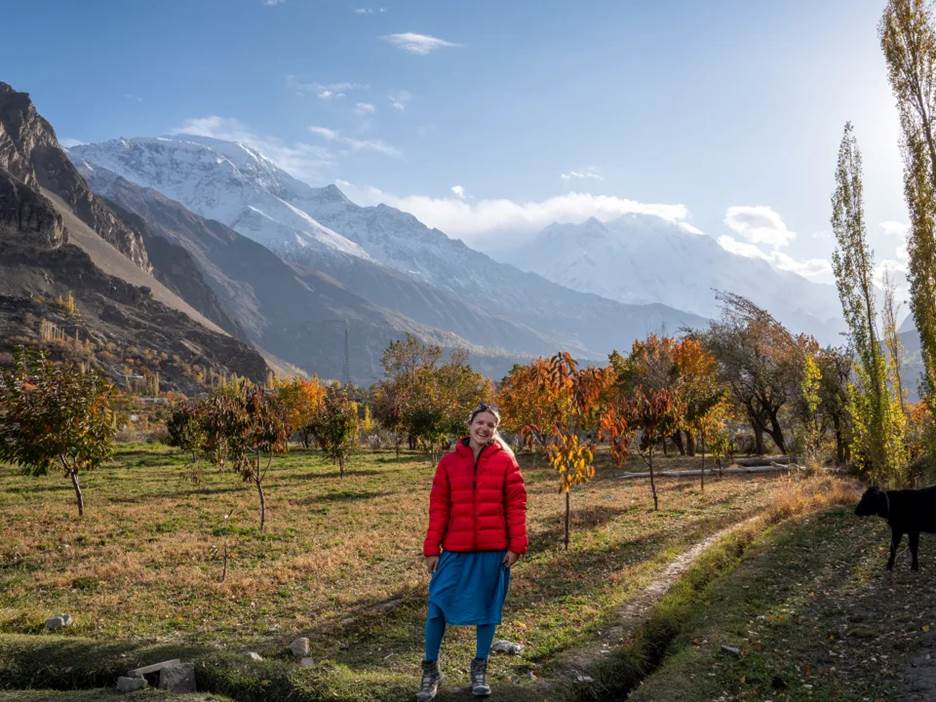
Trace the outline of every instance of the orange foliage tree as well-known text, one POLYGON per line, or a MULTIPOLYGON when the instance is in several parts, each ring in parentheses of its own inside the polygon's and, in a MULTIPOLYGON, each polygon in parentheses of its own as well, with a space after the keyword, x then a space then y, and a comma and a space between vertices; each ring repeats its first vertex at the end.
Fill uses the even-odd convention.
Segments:
POLYGON ((559 492, 565 495, 564 544, 568 549, 571 526, 571 492, 575 485, 588 482, 594 477, 594 447, 601 418, 604 398, 615 378, 612 368, 579 368, 569 353, 561 352, 549 359, 538 359, 526 366, 516 366, 502 382, 498 400, 504 416, 505 428, 521 432, 525 444, 532 446, 537 443, 545 447, 550 465, 559 476, 559 492))
POLYGON ((314 377, 310 379, 294 378, 286 380, 274 380, 273 391, 289 436, 298 432, 305 448, 309 447, 311 432, 311 426, 322 406, 325 398, 326 388, 318 379, 314 377))

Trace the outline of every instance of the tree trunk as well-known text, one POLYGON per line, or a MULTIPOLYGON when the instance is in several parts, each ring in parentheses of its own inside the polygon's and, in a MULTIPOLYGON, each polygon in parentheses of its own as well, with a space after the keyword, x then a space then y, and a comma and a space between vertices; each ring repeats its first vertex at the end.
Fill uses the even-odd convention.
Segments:
POLYGON ((265 528, 265 495, 262 486, 262 481, 259 469, 259 459, 258 457, 257 469, 254 480, 258 492, 259 500, 260 530, 262 533, 265 528))
POLYGON ((696 448, 695 435, 691 432, 686 430, 686 454, 691 457, 695 456, 696 448))
POLYGON ((570 535, 571 521, 570 517, 571 513, 571 491, 566 489, 565 496, 565 508, 564 531, 564 544, 565 550, 568 550, 570 541, 570 535))
POLYGON ((340 478, 343 478, 344 476, 345 460, 343 455, 339 455, 338 460, 339 468, 339 472, 340 478))
POLYGON ((79 481, 77 470, 70 470, 69 473, 74 490, 76 498, 79 516, 83 516, 84 509, 83 502, 83 496, 79 481))
POLYGON ((686 455, 686 449, 683 440, 681 431, 677 430, 677 431, 673 433, 671 438, 679 453, 682 456, 686 455))
POLYGON ((704 492, 705 462, 705 447, 704 436, 700 436, 701 457, 700 486, 701 491, 704 492))
POLYGON ((775 412, 771 412, 770 415, 771 428, 768 432, 782 454, 786 454, 786 447, 782 429, 775 412))
POLYGON ((763 455, 766 453, 764 443, 763 430, 757 426, 753 426, 754 433, 755 439, 755 455, 763 455))
POLYGON ((654 511, 658 511, 658 499, 655 484, 655 479, 652 458, 652 444, 648 451, 648 461, 651 483, 651 487, 654 504, 654 511))

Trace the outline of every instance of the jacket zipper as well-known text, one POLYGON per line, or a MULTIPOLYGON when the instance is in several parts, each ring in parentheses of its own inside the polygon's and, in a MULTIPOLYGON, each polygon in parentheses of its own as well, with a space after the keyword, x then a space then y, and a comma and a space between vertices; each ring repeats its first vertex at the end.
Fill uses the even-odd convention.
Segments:
POLYGON ((482 453, 486 446, 482 446, 474 460, 473 469, 473 480, 472 484, 473 504, 473 538, 474 550, 477 550, 478 544, 478 533, 477 510, 477 496, 476 491, 478 464, 482 453))

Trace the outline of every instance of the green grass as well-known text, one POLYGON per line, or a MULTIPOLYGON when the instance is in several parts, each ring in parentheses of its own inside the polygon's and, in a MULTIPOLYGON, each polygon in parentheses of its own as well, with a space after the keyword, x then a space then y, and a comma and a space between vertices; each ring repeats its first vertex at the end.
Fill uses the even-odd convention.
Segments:
MULTIPOLYGON (((162 446, 122 446, 113 463, 83 477, 87 514, 78 519, 69 482, 58 474, 35 479, 0 465, 0 634, 29 635, 38 642, 53 638, 43 633, 43 620, 64 610, 76 617, 64 639, 91 643, 148 640, 159 646, 189 646, 210 659, 211 651, 224 651, 238 664, 207 663, 204 672, 220 692, 241 690, 237 699, 262 699, 263 683, 286 686, 299 699, 410 699, 420 657, 426 581, 419 558, 432 468, 421 455, 372 452, 356 455, 345 478, 317 453, 297 450, 275 460, 267 480, 267 532, 257 530, 256 493, 233 476, 205 468, 202 483, 192 484, 185 458, 162 446), (301 670, 283 659, 281 670, 239 678, 241 651, 251 648, 276 661, 291 638, 309 635, 314 658, 327 662, 317 671, 301 670), (228 576, 221 582, 224 548, 228 551, 228 576)), ((778 482, 774 477, 711 480, 702 493, 694 480, 660 482, 661 510, 654 513, 647 480, 620 480, 611 468, 573 494, 573 540, 568 553, 561 548, 563 503, 552 474, 523 458, 529 493, 531 552, 516 568, 499 636, 526 644, 522 657, 493 657, 490 670, 495 683, 517 683, 515 699, 522 699, 524 681, 565 651, 586 645, 612 622, 613 611, 640 591, 671 557, 720 528, 755 513, 769 502, 778 482)), ((455 627, 446 635, 442 668, 450 680, 460 680, 473 650, 472 631, 455 627)), ((101 687, 93 676, 80 685, 101 687)), ((0 657, 0 670, 11 668, 0 657)))
MULTIPOLYGON (((832 702, 932 699, 932 688, 922 697, 911 696, 919 672, 909 661, 930 652, 936 642, 930 627, 936 627, 936 586, 931 575, 910 573, 906 559, 900 559, 894 574, 883 570, 889 533, 882 520, 859 520, 848 510, 837 509, 783 525, 759 538, 736 570, 707 589, 672 644, 673 655, 629 698, 639 702, 668 699, 738 701, 822 700, 832 702), (722 644, 740 647, 740 657, 722 651, 722 644)), ((924 569, 936 570, 936 557, 924 539, 921 548, 924 569)))

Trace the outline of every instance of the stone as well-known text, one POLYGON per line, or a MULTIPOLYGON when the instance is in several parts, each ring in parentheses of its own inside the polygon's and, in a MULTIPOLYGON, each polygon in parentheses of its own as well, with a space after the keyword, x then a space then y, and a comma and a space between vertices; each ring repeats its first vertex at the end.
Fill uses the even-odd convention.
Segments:
POLYGON ((258 653, 254 651, 246 651, 246 656, 252 660, 258 662, 260 662, 264 660, 262 656, 258 653))
POLYGON ((148 684, 144 677, 120 676, 117 681, 117 690, 121 692, 131 692, 145 688, 148 684))
POLYGON ((295 657, 302 657, 308 655, 310 648, 310 643, 308 637, 299 637, 292 641, 289 646, 290 650, 295 657))
POLYGON ((576 683, 583 684, 589 684, 593 682, 593 677, 579 673, 576 673, 574 678, 576 683))
POLYGON ((181 663, 180 659, 172 659, 164 661, 130 670, 127 675, 131 677, 143 677, 147 674, 157 672, 168 666, 178 665, 181 663))
POLYGON ((190 663, 179 663, 177 664, 164 667, 159 671, 159 688, 165 690, 176 693, 190 693, 196 691, 196 685, 194 665, 190 663))
POLYGON ((61 613, 48 618, 45 622, 46 628, 52 631, 55 631, 68 626, 71 624, 73 620, 70 614, 65 613, 61 613))
POLYGON ((503 653, 511 655, 519 655, 524 649, 524 645, 506 640, 498 639, 492 642, 491 650, 492 652, 503 653))
POLYGON ((728 653, 736 657, 741 657, 741 651, 739 647, 731 645, 723 644, 721 647, 721 651, 728 653))
POLYGON ((313 667, 316 663, 315 659, 310 657, 303 657, 300 661, 300 666, 305 667, 313 667))

